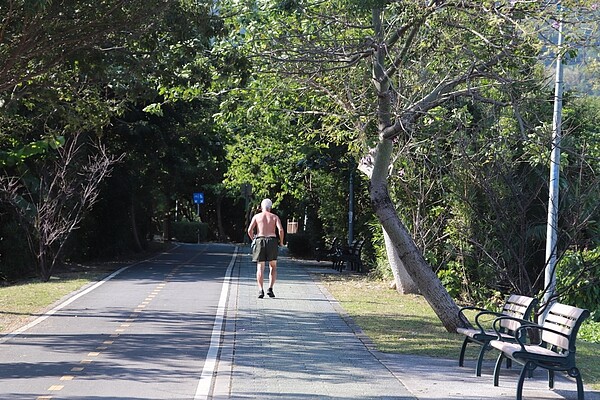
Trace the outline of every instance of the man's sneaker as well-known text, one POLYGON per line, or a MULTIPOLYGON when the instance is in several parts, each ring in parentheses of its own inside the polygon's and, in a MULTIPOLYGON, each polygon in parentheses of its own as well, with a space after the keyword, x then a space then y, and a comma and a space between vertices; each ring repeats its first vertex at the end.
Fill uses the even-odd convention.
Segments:
POLYGON ((275 293, 274 295, 272 288, 268 288, 267 293, 268 296, 272 298, 275 297, 275 293))
POLYGON ((264 292, 265 291, 261 290, 259 292, 258 298, 264 298, 264 292))

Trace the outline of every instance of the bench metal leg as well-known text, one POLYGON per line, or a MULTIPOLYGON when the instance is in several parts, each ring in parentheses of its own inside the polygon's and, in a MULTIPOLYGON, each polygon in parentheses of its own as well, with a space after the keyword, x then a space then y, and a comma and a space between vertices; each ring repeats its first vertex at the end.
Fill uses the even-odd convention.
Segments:
POLYGON ((470 337, 466 336, 461 347, 461 349, 459 357, 459 366, 462 367, 464 366, 464 357, 467 345, 471 342, 471 341, 470 337))
POLYGON ((478 358, 476 368, 476 376, 479 377, 481 376, 482 365, 485 354, 485 353, 490 347, 489 343, 485 343, 487 344, 482 345, 481 348, 478 358))
POLYGON ((523 389, 524 381, 526 377, 531 377, 534 369, 536 369, 537 365, 533 362, 527 362, 523 367, 523 368, 520 373, 519 379, 517 387, 517 392, 516 399, 518 400, 522 400, 522 393, 523 389))
POLYGON ((497 359, 494 370, 493 383, 494 387, 499 385, 499 375, 501 368, 502 362, 504 357, 504 353, 500 352, 500 353, 497 359))
POLYGON ((584 389, 581 375, 579 370, 577 367, 573 367, 568 371, 568 375, 575 378, 576 380, 577 386, 578 400, 584 400, 584 389))

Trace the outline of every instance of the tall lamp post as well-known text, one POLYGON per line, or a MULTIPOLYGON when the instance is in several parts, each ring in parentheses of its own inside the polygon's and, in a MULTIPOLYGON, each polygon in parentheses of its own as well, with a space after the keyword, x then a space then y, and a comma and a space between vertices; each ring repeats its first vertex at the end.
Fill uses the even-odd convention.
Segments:
POLYGON ((352 159, 349 164, 350 168, 349 169, 349 200, 348 223, 348 246, 352 246, 352 243, 354 239, 354 171, 355 165, 352 159))
POLYGON ((548 215, 546 241, 545 292, 544 290, 543 302, 546 311, 552 301, 555 292, 556 284, 557 242, 558 218, 559 192, 559 175, 560 171, 561 143, 562 106, 563 94, 563 66, 562 62, 563 32, 563 27, 562 16, 560 12, 560 2, 558 5, 559 12, 558 31, 558 54, 556 60, 555 88, 552 135, 552 148, 550 166, 548 215))

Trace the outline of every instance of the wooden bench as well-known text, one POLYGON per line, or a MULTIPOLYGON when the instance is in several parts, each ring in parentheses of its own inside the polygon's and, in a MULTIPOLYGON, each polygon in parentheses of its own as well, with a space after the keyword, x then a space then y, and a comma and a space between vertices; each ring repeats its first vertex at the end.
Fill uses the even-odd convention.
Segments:
POLYGON ((490 342, 491 346, 501 352, 497 360, 494 372, 494 386, 498 386, 500 366, 504 358, 510 359, 523 365, 517 387, 516 399, 521 400, 524 380, 526 376, 531 376, 533 371, 539 367, 548 370, 549 389, 554 387, 554 372, 559 371, 564 371, 570 376, 576 379, 578 400, 584 400, 583 384, 581 375, 575 361, 576 349, 575 342, 578 331, 582 323, 590 314, 588 310, 578 308, 554 302, 550 307, 542 324, 537 324, 532 322, 511 317, 499 317, 494 323, 494 328, 498 333, 498 339, 490 342), (501 332, 501 326, 507 321, 512 321, 521 325, 514 333, 512 342, 504 341, 501 332))
MULTIPOLYGON (((490 342, 498 338, 498 334, 493 328, 493 320, 498 317, 505 316, 509 316, 521 319, 530 320, 538 300, 530 297, 512 294, 507 299, 500 312, 489 311, 483 308, 472 306, 462 307, 459 311, 459 317, 471 327, 467 328, 457 328, 457 333, 461 334, 465 336, 461 349, 459 357, 459 366, 464 366, 464 359, 466 348, 469 343, 473 343, 477 344, 481 347, 477 361, 476 368, 476 376, 481 376, 482 363, 486 352, 490 349, 490 342), (471 322, 463 312, 468 310, 479 311, 471 322)), ((498 329, 500 333, 506 340, 510 340, 515 329, 521 325, 513 321, 506 320, 501 323, 498 329)))
POLYGON ((347 266, 349 270, 353 271, 362 272, 362 249, 364 245, 365 241, 364 239, 359 240, 355 238, 351 246, 342 248, 334 257, 333 265, 336 270, 341 271, 347 266))

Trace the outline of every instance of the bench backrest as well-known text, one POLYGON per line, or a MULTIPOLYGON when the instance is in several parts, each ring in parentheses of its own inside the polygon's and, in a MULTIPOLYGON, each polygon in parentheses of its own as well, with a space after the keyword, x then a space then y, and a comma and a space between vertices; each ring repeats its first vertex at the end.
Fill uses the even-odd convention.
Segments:
MULTIPOLYGON (((537 304, 537 299, 531 297, 514 294, 512 294, 506 301, 501 312, 505 315, 520 319, 531 320, 535 308, 537 304)), ((519 322, 507 319, 500 322, 500 325, 503 330, 507 332, 513 332, 521 326, 519 322)))
POLYGON ((352 251, 353 255, 358 256, 361 254, 361 251, 365 241, 366 240, 362 239, 355 242, 352 251))
POLYGON ((550 307, 542 325, 545 328, 551 329, 552 332, 546 330, 542 331, 541 341, 555 348, 553 349, 560 352, 567 351, 575 353, 575 340, 580 326, 583 322, 591 314, 588 310, 554 302, 550 307))

